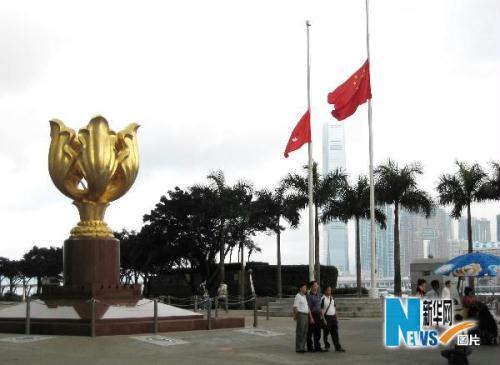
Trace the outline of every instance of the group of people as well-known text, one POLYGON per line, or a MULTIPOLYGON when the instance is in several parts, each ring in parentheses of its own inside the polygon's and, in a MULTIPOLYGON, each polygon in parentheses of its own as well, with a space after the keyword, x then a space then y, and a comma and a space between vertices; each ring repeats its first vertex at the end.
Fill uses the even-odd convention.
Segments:
POLYGON ((417 284, 416 295, 422 298, 435 299, 451 299, 451 281, 449 280, 446 281, 444 286, 441 290, 441 286, 439 280, 432 280, 430 286, 432 287, 427 291, 427 280, 420 278, 422 279, 418 279, 417 284))
MULTIPOLYGON (((427 291, 427 283, 425 279, 418 279, 417 284, 416 294, 422 298, 433 299, 452 299, 451 292, 451 281, 449 280, 445 281, 444 287, 442 289, 439 280, 432 280, 430 284, 431 288, 427 291)), ((476 300, 473 293, 473 289, 465 286, 463 296, 461 301, 464 308, 467 309, 476 303, 476 300)))
POLYGON ((320 293, 319 285, 315 280, 309 283, 309 290, 305 283, 299 285, 297 294, 294 301, 293 308, 294 319, 296 322, 296 353, 305 353, 307 348, 307 352, 329 352, 330 344, 328 340, 330 336, 336 352, 346 352, 339 343, 338 324, 338 317, 335 304, 335 300, 332 295, 332 287, 326 286, 323 290, 323 294, 320 293), (320 343, 322 331, 323 335, 324 348, 322 348, 320 343))
MULTIPOLYGON (((498 328, 494 318, 486 305, 479 300, 474 295, 474 290, 470 287, 465 287, 461 298, 461 302, 463 309, 460 314, 455 313, 455 320, 470 319, 477 321, 477 327, 468 331, 469 335, 477 335, 480 339, 481 345, 496 344, 498 333, 498 328)), ((430 284, 431 289, 427 290, 427 281, 420 278, 417 282, 417 287, 416 294, 424 299, 452 299, 451 291, 451 281, 447 280, 442 289, 439 280, 432 280, 430 284)), ((472 346, 460 346, 455 342, 441 352, 442 356, 448 359, 448 364, 468 364, 467 357, 472 353, 472 346)))

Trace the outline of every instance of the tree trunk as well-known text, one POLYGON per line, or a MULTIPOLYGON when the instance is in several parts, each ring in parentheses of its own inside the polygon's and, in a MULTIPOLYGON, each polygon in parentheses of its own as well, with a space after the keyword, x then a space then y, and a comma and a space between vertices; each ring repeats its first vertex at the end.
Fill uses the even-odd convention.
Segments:
POLYGON ((29 279, 23 279, 23 296, 26 301, 27 299, 27 298, 29 295, 28 283, 29 279))
POLYGON ((320 250, 319 245, 320 247, 319 232, 318 211, 318 207, 316 206, 314 207, 315 211, 315 263, 315 279, 318 283, 320 286, 320 279, 321 281, 320 274, 320 250))
POLYGON ((224 282, 225 278, 224 257, 225 259, 225 248, 224 241, 222 238, 222 234, 221 232, 220 239, 220 247, 219 266, 219 283, 220 283, 224 282))
POLYGON ((278 298, 282 298, 283 293, 282 292, 282 277, 281 258, 280 237, 280 233, 279 228, 278 226, 278 231, 276 235, 277 241, 277 294, 278 298))
POLYGON ((42 286, 41 277, 39 276, 36 277, 37 281, 37 289, 36 294, 38 297, 41 293, 41 290, 42 286))
POLYGON ((240 247, 241 252, 241 256, 240 279, 240 299, 241 303, 240 305, 240 309, 245 309, 245 305, 244 301, 245 295, 245 284, 244 255, 244 245, 242 240, 240 247))
POLYGON ((359 228, 360 230, 359 223, 359 217, 355 217, 355 232, 356 238, 355 236, 356 244, 356 278, 357 292, 358 296, 361 296, 361 267, 360 246, 360 239, 359 228))
POLYGON ((149 297, 150 293, 149 278, 149 274, 145 273, 144 275, 143 290, 143 296, 145 297, 149 297))
MULTIPOLYGON (((473 248, 472 231, 472 227, 471 218, 472 220, 471 213, 471 207, 470 203, 468 204, 467 205, 467 226, 468 246, 468 253, 473 253, 473 248)), ((474 290, 475 283, 474 282, 474 277, 469 277, 469 287, 470 287, 474 290)))
POLYGON ((400 297, 402 293, 401 292, 401 278, 400 255, 400 248, 399 225, 399 203, 395 203, 394 216, 394 295, 400 297))

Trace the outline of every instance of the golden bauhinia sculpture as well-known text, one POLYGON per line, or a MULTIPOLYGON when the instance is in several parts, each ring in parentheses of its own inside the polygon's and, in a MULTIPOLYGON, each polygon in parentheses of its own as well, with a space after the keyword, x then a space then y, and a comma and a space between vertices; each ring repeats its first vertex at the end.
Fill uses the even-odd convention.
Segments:
POLYGON ((64 194, 73 200, 79 211, 80 221, 71 231, 71 238, 82 237, 113 237, 112 232, 104 221, 104 215, 109 203, 121 197, 130 189, 136 178, 138 172, 139 162, 136 132, 140 125, 134 123, 130 124, 123 130, 117 133, 111 130, 105 118, 101 116, 95 116, 85 128, 80 129, 78 134, 59 120, 55 119, 50 121, 51 131, 51 141, 49 153, 49 172, 55 186, 64 194))

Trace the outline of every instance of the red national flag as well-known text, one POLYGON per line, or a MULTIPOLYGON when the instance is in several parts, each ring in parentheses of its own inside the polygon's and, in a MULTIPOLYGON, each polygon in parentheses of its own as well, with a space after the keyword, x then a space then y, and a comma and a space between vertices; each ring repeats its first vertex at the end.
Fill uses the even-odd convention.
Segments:
POLYGON ((295 127, 291 135, 285 150, 284 155, 286 159, 290 152, 294 151, 298 149, 303 145, 311 142, 310 116, 310 111, 308 110, 302 117, 295 127))
POLYGON ((367 60, 360 69, 355 72, 349 79, 332 92, 328 94, 328 103, 334 104, 335 108, 332 112, 332 115, 339 121, 344 119, 352 115, 356 111, 358 106, 364 103, 372 97, 371 92, 370 80, 369 61, 367 60))

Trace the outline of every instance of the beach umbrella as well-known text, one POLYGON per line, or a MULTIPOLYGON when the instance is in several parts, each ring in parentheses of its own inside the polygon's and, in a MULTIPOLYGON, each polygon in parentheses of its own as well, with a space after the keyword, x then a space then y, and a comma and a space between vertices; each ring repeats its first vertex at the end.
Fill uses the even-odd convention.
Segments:
POLYGON ((458 277, 477 277, 490 276, 495 277, 500 270, 500 256, 484 253, 475 252, 458 256, 452 259, 445 264, 441 266, 434 271, 435 274, 447 276, 448 275, 452 275, 458 277))

